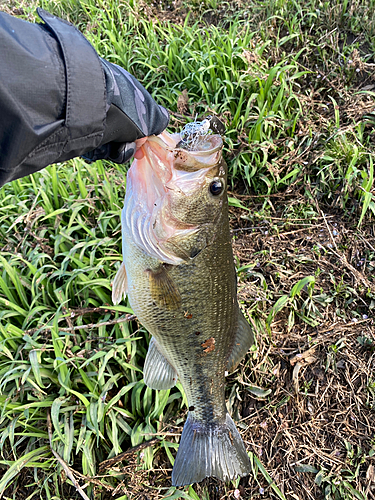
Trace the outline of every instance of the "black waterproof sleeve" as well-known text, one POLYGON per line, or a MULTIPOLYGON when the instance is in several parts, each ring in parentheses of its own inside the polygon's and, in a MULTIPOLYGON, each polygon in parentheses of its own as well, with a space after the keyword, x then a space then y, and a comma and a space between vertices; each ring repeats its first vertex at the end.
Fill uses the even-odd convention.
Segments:
POLYGON ((33 24, 0 12, 0 186, 7 182, 32 173, 52 163, 59 162, 78 156, 84 155, 91 159, 108 158, 119 163, 126 161, 134 152, 134 141, 140 137, 160 133, 168 124, 168 113, 156 103, 138 81, 123 69, 99 58, 94 49, 79 31, 71 24, 39 8, 38 13, 45 24, 33 24))
POLYGON ((51 163, 69 159, 98 146, 103 135, 106 110, 105 79, 100 60, 95 51, 79 31, 69 24, 41 10, 39 13, 47 25, 32 24, 0 12, 0 185, 9 181, 34 172, 51 163))

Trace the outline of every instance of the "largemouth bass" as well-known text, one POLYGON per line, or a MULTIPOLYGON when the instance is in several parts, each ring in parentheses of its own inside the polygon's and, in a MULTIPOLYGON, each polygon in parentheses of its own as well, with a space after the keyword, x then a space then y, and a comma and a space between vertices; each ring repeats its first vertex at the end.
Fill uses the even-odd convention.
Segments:
POLYGON ((247 475, 250 470, 250 462, 242 439, 226 409, 225 396, 225 372, 234 370, 254 341, 252 330, 239 309, 236 292, 236 276, 229 227, 227 191, 227 167, 222 157, 223 142, 220 135, 208 135, 199 141, 198 150, 190 151, 181 148, 181 136, 164 133, 159 136, 149 138, 143 146, 144 158, 134 161, 128 173, 126 196, 122 214, 123 262, 114 280, 112 298, 116 305, 127 292, 131 306, 141 323, 152 335, 144 367, 144 382, 153 389, 170 389, 180 380, 188 400, 189 412, 182 434, 172 474, 172 485, 179 486, 190 484, 211 476, 224 480, 247 475))

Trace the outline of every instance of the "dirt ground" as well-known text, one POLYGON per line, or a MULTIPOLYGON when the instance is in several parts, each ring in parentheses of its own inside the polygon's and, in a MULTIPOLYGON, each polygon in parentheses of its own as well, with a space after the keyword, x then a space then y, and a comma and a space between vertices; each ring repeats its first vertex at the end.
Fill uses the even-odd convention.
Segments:
MULTIPOLYGON (((255 299, 266 304, 269 296, 287 295, 298 280, 310 275, 316 278, 314 289, 309 295, 305 290, 295 305, 295 323, 293 324, 293 305, 282 310, 271 325, 270 336, 258 335, 258 351, 255 366, 245 365, 238 379, 272 391, 267 403, 255 399, 242 387, 242 401, 238 402, 239 414, 249 426, 245 436, 250 449, 259 456, 275 481, 287 498, 304 499, 322 498, 322 489, 332 482, 348 481, 368 499, 375 498, 373 458, 374 448, 374 403, 375 333, 373 321, 374 291, 374 228, 370 226, 361 232, 339 213, 324 213, 322 209, 312 225, 306 218, 286 225, 275 215, 254 230, 251 236, 241 230, 233 248, 242 263, 255 262, 255 273, 240 286, 239 294, 250 310, 255 299), (316 483, 318 470, 323 481, 319 489, 316 483), (263 295, 259 293, 260 280, 264 280, 263 295), (305 321, 297 317, 303 310, 305 314, 305 321)), ((260 489, 253 483, 244 486, 244 498, 257 498, 260 489)), ((349 491, 347 498, 354 498, 349 491)))

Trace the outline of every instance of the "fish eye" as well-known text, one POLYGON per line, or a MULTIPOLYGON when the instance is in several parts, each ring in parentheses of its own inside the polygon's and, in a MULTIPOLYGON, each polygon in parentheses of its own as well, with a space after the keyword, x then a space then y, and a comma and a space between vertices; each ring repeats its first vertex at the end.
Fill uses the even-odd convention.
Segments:
POLYGON ((210 184, 209 186, 209 190, 212 195, 216 196, 221 195, 224 189, 224 185, 223 182, 219 179, 214 179, 210 184))

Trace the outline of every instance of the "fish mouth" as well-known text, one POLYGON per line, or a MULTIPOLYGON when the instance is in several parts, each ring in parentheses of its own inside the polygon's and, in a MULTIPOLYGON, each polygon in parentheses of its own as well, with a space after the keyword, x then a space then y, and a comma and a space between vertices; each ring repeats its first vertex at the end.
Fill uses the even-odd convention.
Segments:
POLYGON ((177 170, 182 170, 188 172, 196 171, 203 168, 206 169, 215 165, 219 161, 223 145, 223 141, 220 135, 208 135, 199 141, 199 149, 195 150, 188 150, 180 146, 183 142, 179 134, 170 135, 164 132, 158 136, 153 136, 148 138, 148 142, 169 152, 173 157, 173 168, 177 170))
POLYGON ((212 167, 216 167, 219 163, 222 155, 223 141, 220 135, 208 135, 199 141, 200 150, 190 151, 177 146, 181 141, 181 136, 177 134, 169 134, 164 132, 158 136, 150 136, 142 147, 145 159, 144 165, 139 162, 142 172, 143 182, 147 196, 147 204, 150 211, 156 206, 160 206, 161 196, 168 195, 168 191, 178 190, 188 196, 196 189, 198 185, 203 183, 205 177, 212 167))

